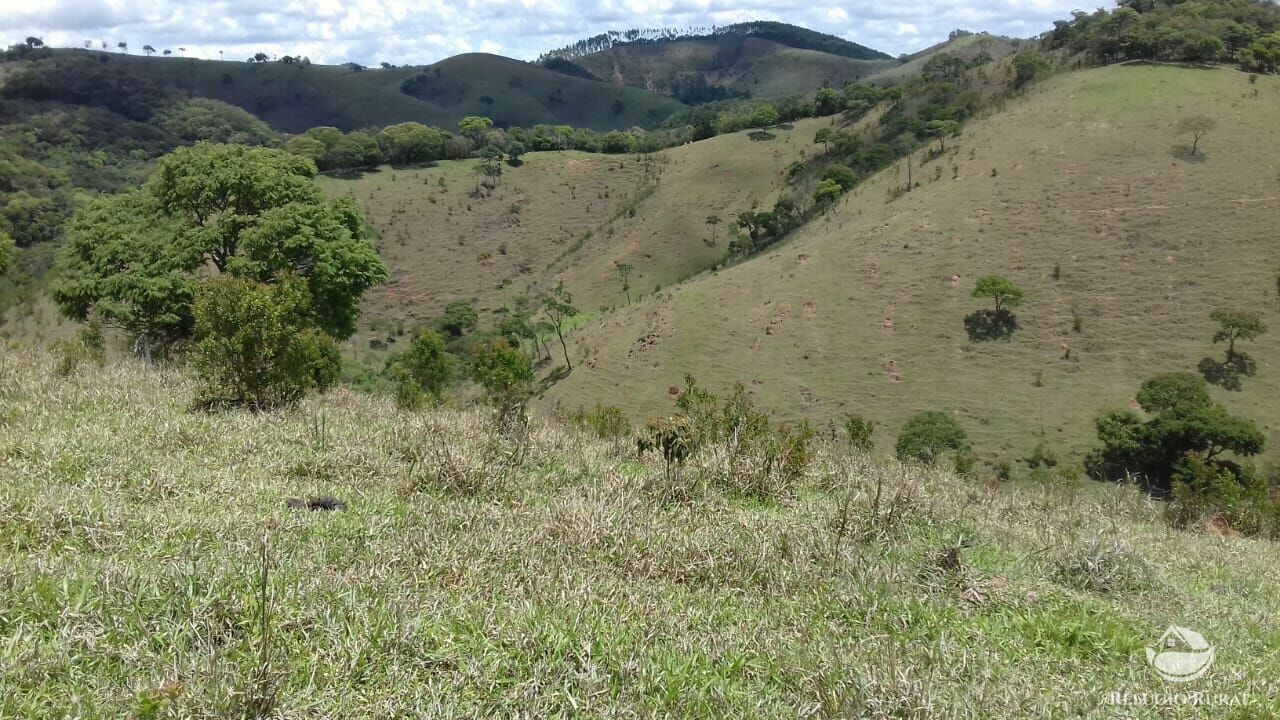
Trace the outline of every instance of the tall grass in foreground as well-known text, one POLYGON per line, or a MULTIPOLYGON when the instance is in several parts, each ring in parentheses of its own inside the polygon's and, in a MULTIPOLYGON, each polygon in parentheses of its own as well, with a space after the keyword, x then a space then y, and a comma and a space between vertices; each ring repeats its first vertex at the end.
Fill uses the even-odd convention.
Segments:
MULTIPOLYGON (((1274 543, 1170 531, 1154 505, 1132 489, 1062 482, 1004 487, 827 448, 785 492, 747 498, 716 489, 724 451, 698 452, 674 478, 689 489, 667 493, 660 459, 638 461, 630 440, 600 441, 536 421, 518 455, 482 411, 400 412, 391 401, 337 391, 281 413, 189 413, 195 385, 181 372, 132 365, 84 366, 62 379, 48 356, 0 356, 0 717, 178 718, 207 717, 357 718, 426 717, 866 717, 878 718, 1169 717, 1168 709, 1109 707, 1108 692, 1251 691, 1280 675, 1274 543), (1170 687, 1147 667, 1143 651, 1173 622, 1196 629, 1217 646, 1217 664, 1195 687, 1170 687), (345 500, 346 511, 290 511, 285 498, 325 494, 345 500)), ((1177 717, 1270 717, 1280 709, 1256 690, 1248 708, 1176 708, 1177 717)))

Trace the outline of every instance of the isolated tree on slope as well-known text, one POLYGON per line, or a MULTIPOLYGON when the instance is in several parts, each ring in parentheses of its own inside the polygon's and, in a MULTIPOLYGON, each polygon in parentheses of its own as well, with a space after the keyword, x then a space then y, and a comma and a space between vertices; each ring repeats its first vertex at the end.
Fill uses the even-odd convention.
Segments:
POLYGON ((1226 353, 1229 362, 1238 354, 1235 345, 1237 340, 1253 340, 1267 331, 1260 313, 1249 311, 1223 309, 1213 311, 1210 315, 1211 319, 1220 324, 1220 329, 1213 335, 1213 343, 1228 342, 1226 353))
POLYGON ((1256 374, 1257 364, 1250 355, 1236 349, 1236 341, 1253 340, 1267 331, 1260 313, 1242 310, 1219 309, 1212 312, 1209 317, 1221 326, 1212 339, 1214 344, 1227 342, 1225 360, 1219 361, 1211 357, 1203 358, 1197 366, 1206 380, 1225 389, 1237 391, 1242 390, 1242 379, 1256 374))
POLYGON ((1175 132, 1181 136, 1191 136, 1193 141, 1188 153, 1193 156, 1198 154, 1198 145, 1204 136, 1216 128, 1217 122, 1212 118, 1205 115, 1195 115, 1179 119, 1175 126, 1175 132))
POLYGON ((992 298, 995 303, 995 312, 1015 308, 1019 305, 1023 297, 1023 291, 1006 278, 995 275, 990 275, 979 278, 972 293, 973 298, 992 298))
POLYGON ((554 328, 561 345, 568 371, 573 369, 571 363, 563 333, 564 324, 568 319, 579 314, 579 310, 572 304, 572 296, 561 281, 554 289, 543 298, 543 311, 554 328))

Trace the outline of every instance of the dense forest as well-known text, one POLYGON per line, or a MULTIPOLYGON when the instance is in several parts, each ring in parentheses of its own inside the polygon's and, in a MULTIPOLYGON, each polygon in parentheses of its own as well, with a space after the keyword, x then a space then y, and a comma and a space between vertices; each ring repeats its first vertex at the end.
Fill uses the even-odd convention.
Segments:
POLYGON ((1276 72, 1280 66, 1280 8, 1273 3, 1250 0, 1225 0, 1210 2, 1180 2, 1165 0, 1121 0, 1113 11, 1100 9, 1092 13, 1074 12, 1071 20, 1057 21, 1053 30, 1044 36, 1046 48, 1088 54, 1095 62, 1104 63, 1134 60, 1205 62, 1236 62, 1244 69, 1256 72, 1276 72))

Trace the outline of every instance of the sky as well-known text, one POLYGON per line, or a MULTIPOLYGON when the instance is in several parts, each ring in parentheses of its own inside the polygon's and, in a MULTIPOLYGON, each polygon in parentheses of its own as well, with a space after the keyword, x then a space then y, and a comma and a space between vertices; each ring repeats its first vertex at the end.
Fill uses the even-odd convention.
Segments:
MULTIPOLYGON (((1022 37, 1036 36, 1080 6, 1078 0, 918 0, 914 2, 848 0, 838 3, 816 3, 811 0, 0 0, 0 43, 11 44, 36 35, 52 46, 81 47, 87 42, 100 49, 104 40, 112 52, 124 41, 130 53, 141 53, 145 44, 177 55, 241 61, 255 54, 307 56, 316 63, 427 64, 463 52, 488 52, 531 61, 541 53, 613 29, 723 25, 750 20, 778 20, 829 33, 895 55, 917 51, 944 40, 954 28, 1022 37)), ((1100 0, 1086 10, 1113 2, 1100 0)))

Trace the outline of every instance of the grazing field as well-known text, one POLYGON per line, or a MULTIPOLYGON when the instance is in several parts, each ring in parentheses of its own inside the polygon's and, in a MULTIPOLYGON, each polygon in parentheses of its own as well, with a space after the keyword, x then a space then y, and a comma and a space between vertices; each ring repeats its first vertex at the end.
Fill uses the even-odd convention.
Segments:
POLYGON ((831 118, 801 120, 791 129, 771 129, 772 140, 754 142, 747 132, 733 133, 659 152, 652 157, 656 170, 636 202, 625 207, 626 211, 604 222, 595 239, 565 258, 555 270, 576 293, 585 309, 622 305, 626 302, 616 268, 620 263, 633 266, 631 298, 671 285, 712 267, 725 257, 728 242, 736 231, 737 213, 753 209, 771 207, 786 185, 785 170, 793 162, 816 152, 812 140, 817 129, 831 124, 831 118), (706 222, 712 214, 721 221, 714 227, 706 222))
POLYGON ((645 173, 644 163, 633 156, 611 156, 573 152, 549 152, 528 154, 521 168, 506 167, 496 188, 476 193, 475 161, 445 161, 433 167, 401 169, 386 167, 355 179, 321 178, 322 185, 330 195, 351 197, 359 203, 379 237, 378 246, 392 273, 387 283, 368 293, 364 305, 362 325, 401 321, 410 323, 435 317, 449 301, 474 299, 482 312, 499 308, 514 296, 531 292, 545 280, 547 268, 599 226, 600 218, 613 216, 637 190, 645 173))
POLYGON ((379 236, 379 249, 391 269, 390 281, 367 294, 360 342, 383 337, 387 323, 424 321, 436 316, 449 301, 475 299, 481 312, 497 309, 517 295, 533 295, 563 279, 581 310, 592 311, 626 304, 616 264, 632 264, 631 295, 634 299, 708 269, 722 259, 738 212, 758 206, 771 206, 784 184, 784 170, 794 159, 813 153, 812 134, 830 120, 805 120, 790 130, 775 130, 773 141, 754 142, 742 131, 644 156, 557 152, 529 153, 521 167, 506 167, 497 188, 476 196, 475 161, 448 161, 429 168, 386 168, 351 179, 323 177, 321 183, 330 195, 355 198, 379 236), (713 214, 721 219, 714 238, 706 217, 713 214))
POLYGON ((1280 317, 1277 293, 1276 220, 1280 215, 1280 150, 1274 118, 1280 110, 1280 79, 1229 70, 1117 65, 1053 78, 965 129, 940 158, 914 157, 915 190, 893 200, 908 178, 905 163, 884 171, 767 254, 648 298, 579 331, 571 352, 591 360, 553 388, 543 402, 577 408, 600 401, 619 405, 636 420, 670 409, 669 389, 682 387, 685 372, 716 389, 742 381, 761 404, 788 418, 809 417, 822 423, 855 412, 881 423, 881 440, 889 440, 910 414, 931 408, 956 412, 985 460, 1017 459, 1043 440, 1072 456, 1093 444, 1093 419, 1104 409, 1129 405, 1139 382, 1160 370, 1194 370, 1200 359, 1224 351, 1211 343, 1214 308, 1258 309, 1274 330, 1248 345, 1259 369, 1240 392, 1213 391, 1220 401, 1263 426, 1273 459, 1280 440, 1274 397, 1280 397, 1280 317), (1021 328, 1009 342, 969 342, 962 319, 990 302, 969 297, 977 276, 1004 274, 1028 293, 1017 313, 1021 328), (1193 113, 1207 113, 1218 126, 1201 141, 1202 156, 1187 158, 1173 124, 1193 113))
POLYGON ((554 425, 536 423, 522 454, 476 409, 401 414, 389 402, 341 391, 310 399, 288 412, 204 414, 187 411, 195 385, 182 374, 125 362, 102 369, 85 365, 62 378, 44 354, 0 354, 0 603, 0 718, 84 718, 689 717, 831 718, 1272 717, 1279 711, 1272 683, 1280 670, 1275 544, 1167 530, 1155 505, 1130 488, 1066 483, 994 486, 824 448, 803 478, 769 497, 749 500, 714 489, 725 448, 700 451, 672 481, 651 461, 636 461, 631 443, 597 441, 554 425), (1215 646, 1216 661, 1203 678, 1177 686, 1159 679, 1144 656, 1171 623, 1191 627, 1215 646), (1243 706, 1118 707, 1107 704, 1113 693, 1168 693, 1211 692, 1243 706), (344 511, 292 510, 285 499, 330 494, 345 503, 344 511))

